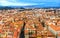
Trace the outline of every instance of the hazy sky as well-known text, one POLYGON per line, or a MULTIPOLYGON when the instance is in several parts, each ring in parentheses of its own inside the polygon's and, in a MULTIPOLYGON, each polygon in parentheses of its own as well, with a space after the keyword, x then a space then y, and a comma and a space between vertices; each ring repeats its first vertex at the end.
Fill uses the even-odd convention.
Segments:
POLYGON ((60 0, 0 0, 0 6, 22 6, 35 5, 41 5, 44 6, 42 5, 49 6, 60 6, 60 0))

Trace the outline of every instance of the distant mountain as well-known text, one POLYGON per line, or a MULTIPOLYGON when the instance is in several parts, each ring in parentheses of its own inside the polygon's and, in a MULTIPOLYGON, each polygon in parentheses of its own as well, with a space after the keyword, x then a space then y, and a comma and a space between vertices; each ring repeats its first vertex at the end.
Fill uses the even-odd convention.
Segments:
POLYGON ((0 6, 0 10, 3 9, 14 9, 10 7, 5 6, 7 7, 3 6, 0 6))
POLYGON ((0 10, 7 9, 5 10, 10 9, 24 9, 24 7, 16 6, 0 6, 0 10))
POLYGON ((38 5, 34 5, 32 6, 24 6, 24 8, 60 8, 60 6, 44 6, 38 5))
POLYGON ((50 8, 60 8, 60 6, 58 7, 59 6, 52 7, 54 6, 47 7, 49 6, 45 6, 35 5, 31 5, 29 6, 0 6, 0 10, 3 9, 20 9, 31 8, 47 8, 45 9, 50 8))
POLYGON ((23 8, 21 9, 30 8, 60 8, 60 6, 45 6, 41 5, 43 6, 39 5, 31 5, 29 6, 10 6, 8 7, 15 8, 23 8))

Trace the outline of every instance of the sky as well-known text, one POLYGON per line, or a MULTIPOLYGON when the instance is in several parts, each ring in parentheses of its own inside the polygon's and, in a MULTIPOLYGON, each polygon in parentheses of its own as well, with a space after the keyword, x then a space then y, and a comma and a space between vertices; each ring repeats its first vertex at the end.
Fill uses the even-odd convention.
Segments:
POLYGON ((60 0, 0 0, 0 6, 25 6, 34 5, 47 6, 60 6, 60 0))

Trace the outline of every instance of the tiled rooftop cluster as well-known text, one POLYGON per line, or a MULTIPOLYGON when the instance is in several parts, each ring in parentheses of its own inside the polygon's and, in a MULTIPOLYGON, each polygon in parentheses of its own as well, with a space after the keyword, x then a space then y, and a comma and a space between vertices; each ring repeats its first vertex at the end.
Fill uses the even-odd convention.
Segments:
POLYGON ((21 38, 20 35, 22 33, 21 31, 22 31, 22 28, 24 32, 24 36, 25 36, 25 38, 35 37, 34 38, 41 37, 41 38, 48 38, 48 37, 52 38, 53 36, 54 38, 58 36, 60 36, 60 9, 11 9, 11 10, 0 10, 0 38, 19 38, 20 37, 21 38), (27 37, 29 35, 29 37, 27 37), (23 27, 24 27, 24 30, 23 27), (52 31, 54 31, 52 32, 52 31), (53 33, 54 32, 54 33, 53 33))

